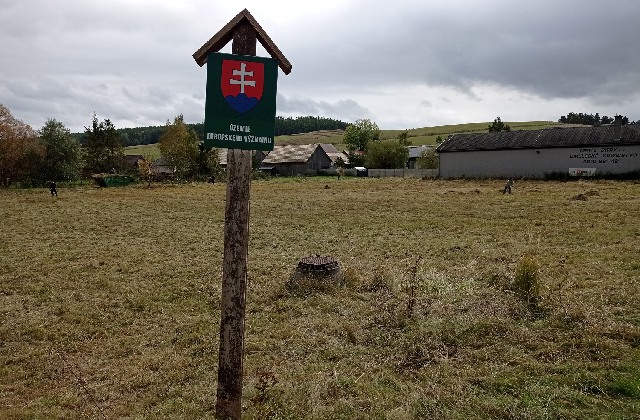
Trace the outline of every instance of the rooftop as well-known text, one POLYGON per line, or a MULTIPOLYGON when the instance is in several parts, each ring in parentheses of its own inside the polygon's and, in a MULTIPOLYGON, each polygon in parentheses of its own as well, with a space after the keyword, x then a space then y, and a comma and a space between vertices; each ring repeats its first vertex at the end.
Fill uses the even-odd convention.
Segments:
POLYGON ((263 161, 263 165, 282 163, 306 163, 320 145, 316 144, 308 144, 306 145, 292 145, 274 146, 274 149, 267 155, 263 161))
POLYGON ((553 128, 538 130, 527 130, 491 133, 455 134, 448 137, 437 149, 438 153, 446 152, 465 151, 519 149, 563 147, 597 146, 631 144, 640 144, 640 125, 622 125, 621 130, 620 140, 614 140, 614 125, 609 126, 561 128, 553 128))

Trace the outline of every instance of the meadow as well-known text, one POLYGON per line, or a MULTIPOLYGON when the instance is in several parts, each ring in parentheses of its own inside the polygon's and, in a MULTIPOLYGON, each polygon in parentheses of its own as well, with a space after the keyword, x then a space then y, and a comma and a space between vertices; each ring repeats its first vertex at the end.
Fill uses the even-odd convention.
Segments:
MULTIPOLYGON (((435 180, 314 177, 262 180, 252 182, 243 405, 245 419, 260 419, 628 419, 640 417, 640 183, 586 180, 568 182, 516 181, 512 196, 501 194, 502 180, 435 180), (346 284, 323 291, 285 287, 299 259, 312 254, 331 255, 340 260, 346 284), (540 289, 535 303, 524 299, 515 284, 517 269, 525 257, 535 262, 540 289)), ((0 239, 0 419, 202 419, 214 417, 223 241, 225 184, 139 184, 120 188, 60 187, 57 200, 45 190, 0 189, 0 217, 3 223, 0 239)))
MULTIPOLYGON (((474 133, 487 132, 488 128, 492 123, 490 122, 482 122, 478 123, 473 123, 415 128, 403 130, 381 130, 380 137, 382 140, 397 139, 399 134, 406 132, 408 141, 413 145, 436 145, 438 137, 443 140, 452 134, 459 133, 474 133)), ((275 140, 277 145, 297 144, 328 143, 334 144, 340 150, 346 149, 346 144, 343 143, 343 130, 326 130, 283 136, 278 136, 275 140)), ((565 124, 549 121, 527 121, 523 122, 507 122, 513 131, 520 130, 537 130, 554 127, 569 127, 574 125, 565 124)))

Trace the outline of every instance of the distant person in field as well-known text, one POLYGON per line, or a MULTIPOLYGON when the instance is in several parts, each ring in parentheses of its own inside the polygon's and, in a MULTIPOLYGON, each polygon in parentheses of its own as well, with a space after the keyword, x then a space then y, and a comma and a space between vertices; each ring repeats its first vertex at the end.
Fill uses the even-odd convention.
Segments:
POLYGON ((511 194, 511 190, 514 183, 512 179, 513 178, 509 178, 506 183, 503 192, 503 194, 507 193, 511 194))
POLYGON ((52 197, 55 196, 57 197, 57 186, 55 182, 53 181, 52 180, 49 184, 49 189, 52 197))

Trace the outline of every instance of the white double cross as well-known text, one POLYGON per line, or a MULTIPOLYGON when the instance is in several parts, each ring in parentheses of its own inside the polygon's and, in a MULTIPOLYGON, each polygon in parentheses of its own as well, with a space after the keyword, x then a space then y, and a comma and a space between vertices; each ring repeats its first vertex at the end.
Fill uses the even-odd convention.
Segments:
POLYGON ((241 65, 240 70, 233 70, 232 74, 235 76, 240 76, 240 80, 232 79, 229 80, 229 84, 234 85, 240 85, 240 93, 245 93, 245 86, 249 86, 254 87, 256 83, 255 80, 251 81, 245 80, 245 76, 253 77, 253 71, 246 71, 246 63, 242 62, 241 65))

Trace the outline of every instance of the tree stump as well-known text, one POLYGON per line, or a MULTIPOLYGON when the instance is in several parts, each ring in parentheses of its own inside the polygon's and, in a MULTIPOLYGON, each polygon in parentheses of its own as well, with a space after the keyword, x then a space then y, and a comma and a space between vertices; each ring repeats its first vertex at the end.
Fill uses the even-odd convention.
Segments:
POLYGON ((333 256, 327 256, 313 255, 301 259, 298 263, 296 268, 287 283, 287 289, 295 294, 306 295, 315 292, 330 292, 339 287, 344 285, 344 278, 338 261, 333 256))

